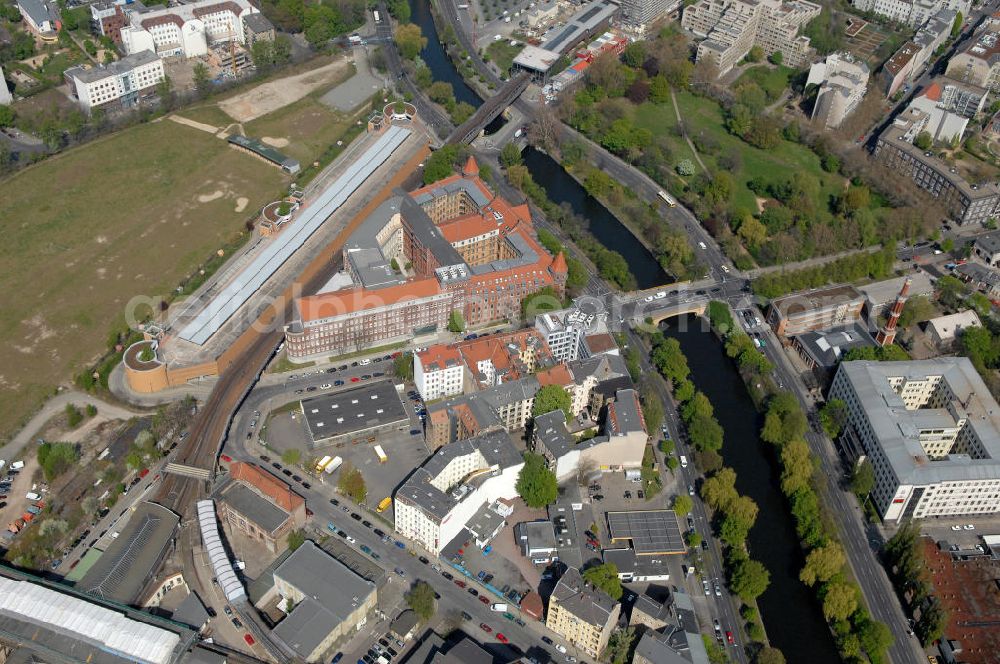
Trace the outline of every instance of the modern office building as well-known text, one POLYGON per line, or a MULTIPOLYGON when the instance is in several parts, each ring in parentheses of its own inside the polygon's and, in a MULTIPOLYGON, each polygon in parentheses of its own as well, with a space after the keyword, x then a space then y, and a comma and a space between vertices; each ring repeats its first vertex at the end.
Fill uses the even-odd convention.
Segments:
POLYGON ((909 518, 944 517, 1000 512, 1000 407, 967 357, 943 357, 930 360, 899 362, 842 362, 830 389, 829 398, 844 401, 848 419, 841 438, 858 459, 866 459, 874 469, 875 485, 870 497, 884 521, 897 522, 909 518))
POLYGON ((865 301, 863 295, 851 285, 838 285, 795 293, 773 300, 769 306, 766 319, 768 323, 779 337, 792 337, 806 332, 844 325, 861 319, 861 314, 865 301))
POLYGON ((866 63, 846 52, 831 53, 823 61, 813 64, 810 69, 806 85, 818 85, 819 89, 816 98, 811 118, 829 129, 839 127, 846 117, 852 113, 863 98, 868 84, 870 71, 866 63))
POLYGON ((457 309, 470 326, 519 317, 522 299, 549 286, 562 295, 568 270, 564 255, 552 257, 537 242, 528 205, 512 205, 492 192, 479 177, 478 165, 471 157, 460 173, 386 202, 367 219, 345 245, 343 262, 356 287, 296 299, 296 318, 286 329, 289 357, 297 361, 323 355, 337 354, 382 345, 445 329, 450 314, 457 309), (390 265, 408 263, 415 277, 399 279, 390 265))
POLYGON ((246 43, 245 17, 260 11, 247 0, 197 0, 191 3, 130 13, 128 26, 121 29, 122 44, 127 54, 151 50, 161 57, 178 56, 188 58, 208 55, 210 47, 222 43, 235 42, 242 45, 246 43))
POLYGON ((940 201, 948 214, 959 224, 981 224, 994 217, 1000 200, 1000 188, 994 181, 969 182, 957 167, 946 164, 931 152, 922 150, 912 144, 914 140, 926 126, 929 116, 914 110, 908 110, 902 114, 879 135, 874 156, 893 171, 907 175, 918 185, 940 201))
POLYGON ((559 580, 549 599, 548 610, 545 622, 545 626, 573 646, 579 648, 593 658, 597 658, 606 648, 610 635, 617 624, 621 606, 603 591, 585 583, 577 568, 569 567, 559 580))
POLYGON ((573 308, 539 314, 535 318, 535 329, 541 334, 557 362, 567 363, 588 356, 588 347, 585 341, 587 335, 605 333, 607 329, 602 315, 586 313, 578 309, 573 308))
POLYGON ((278 607, 289 614, 274 629, 272 634, 282 641, 307 662, 311 663, 320 661, 333 644, 343 637, 364 627, 370 613, 376 609, 377 591, 375 584, 357 575, 354 571, 310 541, 306 541, 273 571, 275 589, 281 598, 278 607))
POLYGON ((107 110, 135 107, 144 97, 152 95, 157 84, 164 80, 165 74, 162 59, 151 51, 142 51, 125 57, 112 63, 93 66, 75 66, 65 70, 64 77, 69 85, 70 93, 84 111, 89 114, 96 109, 107 110))
POLYGON ((442 446, 398 488, 394 496, 395 531, 418 541, 429 551, 436 555, 459 534, 480 508, 502 499, 514 499, 517 495, 516 484, 523 460, 508 433, 500 429, 493 429, 470 438, 442 446))
POLYGON ((707 60, 716 67, 719 75, 724 74, 744 58, 753 46, 760 46, 767 55, 781 51, 784 64, 796 68, 803 66, 810 60, 814 51, 809 44, 809 38, 799 34, 805 25, 820 14, 821 6, 807 0, 699 0, 683 9, 681 26, 700 39, 697 48, 697 61, 707 60))
POLYGON ((306 521, 305 500, 291 490, 287 484, 252 463, 234 462, 229 465, 229 479, 217 493, 220 518, 235 530, 254 540, 261 542, 272 553, 284 550, 289 532, 304 526, 306 521))

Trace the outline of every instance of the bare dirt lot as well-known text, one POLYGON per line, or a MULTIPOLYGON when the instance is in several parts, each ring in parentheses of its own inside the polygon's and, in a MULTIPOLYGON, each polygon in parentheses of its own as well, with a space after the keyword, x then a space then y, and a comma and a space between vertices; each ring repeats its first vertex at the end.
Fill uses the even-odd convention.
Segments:
POLYGON ((334 84, 353 74, 353 65, 343 58, 334 62, 311 71, 265 83, 219 103, 220 108, 238 122, 248 122, 295 102, 321 87, 334 84))

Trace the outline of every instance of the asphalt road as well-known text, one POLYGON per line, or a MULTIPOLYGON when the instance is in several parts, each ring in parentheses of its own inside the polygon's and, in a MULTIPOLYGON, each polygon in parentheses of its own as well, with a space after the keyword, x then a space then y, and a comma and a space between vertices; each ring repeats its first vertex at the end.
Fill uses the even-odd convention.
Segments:
MULTIPOLYGON (((872 617, 888 625, 896 641, 889 651, 890 661, 901 664, 924 661, 926 657, 917 639, 907 634, 909 626, 891 583, 876 555, 881 542, 876 532, 866 524, 857 500, 838 485, 845 473, 833 443, 819 427, 817 418, 813 417, 815 406, 801 380, 770 329, 765 326, 760 329, 768 341, 764 351, 775 368, 775 375, 786 389, 790 389, 797 397, 810 422, 806 438, 813 455, 821 461, 818 477, 822 479, 823 502, 837 522, 850 565, 861 588, 872 617)), ((761 312, 755 309, 759 317, 763 320, 761 312)))

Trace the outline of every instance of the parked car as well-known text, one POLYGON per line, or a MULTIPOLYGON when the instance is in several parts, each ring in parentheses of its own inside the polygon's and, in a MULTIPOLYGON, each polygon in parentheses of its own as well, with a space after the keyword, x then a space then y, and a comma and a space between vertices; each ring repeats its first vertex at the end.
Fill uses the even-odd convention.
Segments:
POLYGON ((488 625, 484 623, 480 623, 480 627, 484 632, 488 633, 488 634, 493 632, 492 628, 488 625))
POLYGON ((243 637, 246 643, 250 646, 251 646, 255 645, 255 641, 253 637, 253 636, 248 633, 246 633, 243 637))

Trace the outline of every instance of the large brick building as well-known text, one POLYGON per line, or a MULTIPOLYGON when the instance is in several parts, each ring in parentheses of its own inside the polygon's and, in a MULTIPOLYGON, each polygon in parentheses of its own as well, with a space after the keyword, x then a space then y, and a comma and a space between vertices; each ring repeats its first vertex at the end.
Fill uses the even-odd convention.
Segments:
POLYGON ((459 311, 470 326, 518 318, 522 299, 549 286, 562 296, 568 271, 563 254, 553 257, 538 243, 527 205, 514 205, 490 191, 479 177, 477 164, 471 157, 461 172, 410 193, 390 199, 365 220, 344 246, 344 267, 356 287, 297 299, 295 318, 286 329, 289 357, 294 360, 350 352, 445 329, 451 311, 459 311), (413 276, 405 279, 391 264, 410 266, 413 276))
POLYGON ((283 549, 289 532, 304 525, 306 518, 304 498, 294 493, 287 484, 280 481, 254 464, 235 462, 229 466, 230 481, 219 491, 221 519, 237 530, 264 543, 268 550, 275 552, 283 549))

